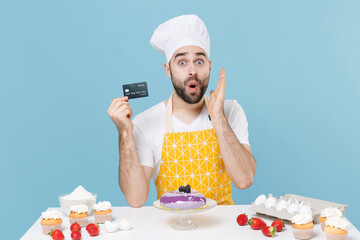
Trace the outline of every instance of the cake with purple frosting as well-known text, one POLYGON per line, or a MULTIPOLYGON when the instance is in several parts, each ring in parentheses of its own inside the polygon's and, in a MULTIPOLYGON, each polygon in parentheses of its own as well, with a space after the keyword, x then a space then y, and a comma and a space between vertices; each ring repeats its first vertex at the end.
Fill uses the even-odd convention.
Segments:
POLYGON ((179 187, 179 190, 167 192, 161 196, 160 201, 160 205, 165 208, 172 209, 185 210, 196 209, 204 207, 206 203, 206 199, 204 195, 199 192, 192 190, 191 189, 189 185, 179 187))

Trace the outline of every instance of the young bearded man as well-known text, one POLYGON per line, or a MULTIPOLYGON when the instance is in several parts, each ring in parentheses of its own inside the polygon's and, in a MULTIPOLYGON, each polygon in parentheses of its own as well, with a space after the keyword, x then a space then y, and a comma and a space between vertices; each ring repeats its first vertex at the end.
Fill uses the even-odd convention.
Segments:
POLYGON ((243 110, 236 100, 225 100, 225 70, 221 69, 216 91, 211 91, 209 97, 204 95, 208 85, 211 70, 210 51, 210 41, 206 27, 202 20, 196 15, 184 15, 169 20, 161 25, 155 30, 150 42, 153 47, 165 55, 167 61, 164 65, 167 76, 171 78, 174 90, 170 98, 139 114, 132 120, 132 109, 129 104, 127 97, 117 98, 113 100, 108 110, 109 115, 118 128, 120 141, 119 183, 127 201, 132 207, 140 207, 146 202, 149 192, 150 179, 153 178, 157 191, 157 199, 165 192, 178 189, 182 185, 190 184, 191 188, 202 193, 208 198, 214 199, 219 204, 234 204, 232 198, 232 182, 237 188, 245 189, 252 185, 256 169, 256 163, 252 155, 248 138, 248 126, 245 114, 243 110))

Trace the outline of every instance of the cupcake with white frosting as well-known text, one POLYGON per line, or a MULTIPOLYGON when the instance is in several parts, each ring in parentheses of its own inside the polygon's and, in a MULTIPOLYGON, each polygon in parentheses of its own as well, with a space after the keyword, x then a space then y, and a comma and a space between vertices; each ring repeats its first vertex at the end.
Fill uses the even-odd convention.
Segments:
POLYGON ((325 223, 324 231, 326 235, 326 239, 329 240, 346 240, 347 238, 349 226, 348 222, 347 222, 339 217, 332 217, 328 219, 327 219, 325 223))
POLYGON ((42 212, 41 219, 42 219, 40 223, 41 223, 43 233, 45 234, 49 234, 51 231, 56 230, 56 229, 61 230, 62 221, 62 217, 61 213, 55 210, 48 210, 44 212, 42 212))
POLYGON ((305 240, 307 239, 311 239, 313 235, 313 229, 314 227, 313 220, 312 216, 308 213, 301 213, 297 214, 291 219, 292 225, 293 234, 296 239, 301 239, 305 240))
POLYGON ((324 209, 323 209, 320 214, 319 220, 321 225, 322 230, 324 230, 326 220, 332 217, 342 217, 342 213, 339 209, 331 207, 329 207, 324 209))
POLYGON ((78 204, 80 205, 74 205, 70 207, 71 213, 70 211, 69 217, 70 225, 71 225, 76 222, 82 227, 85 227, 88 223, 88 206, 83 204, 78 204))
POLYGON ((94 209, 94 213, 95 221, 102 224, 106 222, 104 221, 112 221, 112 216, 111 203, 108 201, 103 201, 96 204, 95 203, 94 209))
POLYGON ((300 202, 299 209, 299 213, 308 213, 312 216, 314 215, 310 204, 308 203, 306 203, 302 202, 301 204, 300 202))

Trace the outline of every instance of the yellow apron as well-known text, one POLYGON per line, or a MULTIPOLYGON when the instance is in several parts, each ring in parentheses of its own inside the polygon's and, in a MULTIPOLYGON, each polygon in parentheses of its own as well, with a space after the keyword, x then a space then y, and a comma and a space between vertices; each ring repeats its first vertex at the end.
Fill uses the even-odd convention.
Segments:
MULTIPOLYGON (((165 120, 165 132, 163 140, 162 152, 160 170, 156 179, 155 184, 157 191, 157 200, 166 192, 176 190, 182 185, 190 185, 192 189, 201 192, 207 198, 213 199, 220 205, 230 205, 234 204, 232 198, 232 182, 225 169, 225 166, 221 157, 216 135, 214 129, 209 129, 190 132, 173 132, 172 109, 172 96, 171 96, 166 107, 165 120)), ((207 108, 207 99, 205 96, 205 105, 207 108)))

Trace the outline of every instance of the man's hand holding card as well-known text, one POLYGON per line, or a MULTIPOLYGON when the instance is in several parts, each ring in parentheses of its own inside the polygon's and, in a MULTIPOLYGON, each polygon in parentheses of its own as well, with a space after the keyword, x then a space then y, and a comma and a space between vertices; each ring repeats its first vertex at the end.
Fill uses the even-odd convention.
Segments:
POLYGON ((108 110, 109 115, 117 127, 120 133, 127 132, 125 131, 133 130, 133 124, 131 120, 132 115, 133 111, 129 104, 129 99, 135 98, 148 97, 147 83, 145 82, 138 83, 128 84, 123 85, 124 97, 117 98, 113 99, 108 110))

